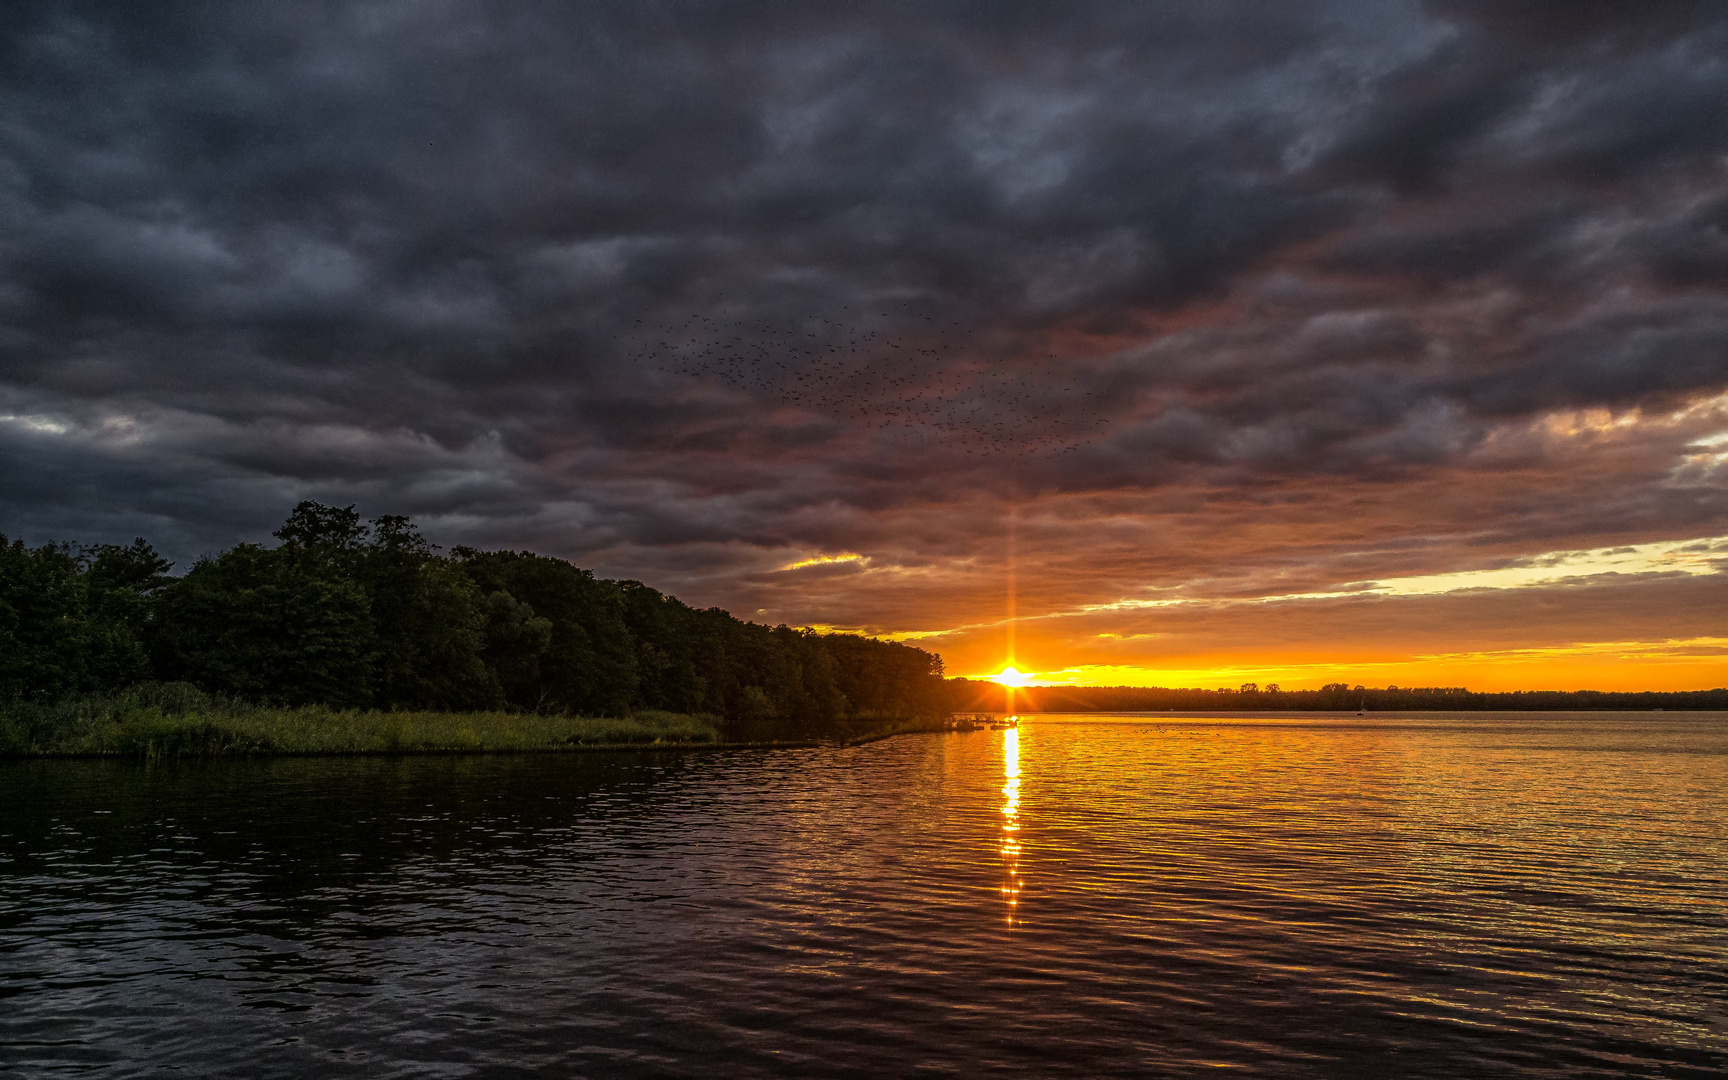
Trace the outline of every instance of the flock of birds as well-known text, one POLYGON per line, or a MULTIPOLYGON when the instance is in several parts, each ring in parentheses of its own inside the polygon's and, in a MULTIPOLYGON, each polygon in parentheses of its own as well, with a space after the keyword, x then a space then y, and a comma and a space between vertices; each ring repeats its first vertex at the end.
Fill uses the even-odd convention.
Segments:
POLYGON ((639 346, 630 359, 680 377, 721 384, 756 400, 845 420, 917 447, 945 447, 970 457, 1075 453, 1108 425, 1099 392, 1084 387, 1055 355, 1039 362, 990 360, 962 345, 965 329, 960 322, 917 313, 908 306, 900 311, 843 308, 832 318, 811 318, 794 327, 756 320, 728 321, 705 313, 655 327, 639 320, 635 328, 639 346))

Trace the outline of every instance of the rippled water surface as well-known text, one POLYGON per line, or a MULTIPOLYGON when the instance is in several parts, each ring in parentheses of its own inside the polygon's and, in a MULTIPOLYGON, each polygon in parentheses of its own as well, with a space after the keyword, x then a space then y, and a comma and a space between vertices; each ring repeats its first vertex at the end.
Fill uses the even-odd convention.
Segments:
POLYGON ((0 1071, 22 1075, 591 1076, 1211 1075, 1219 1065, 1262 1076, 1719 1076, 1728 1066, 1728 717, 1700 714, 1231 718, 1159 716, 1026 718, 1019 731, 906 736, 858 748, 687 753, 254 760, 151 765, 103 761, 0 762, 0 1071))

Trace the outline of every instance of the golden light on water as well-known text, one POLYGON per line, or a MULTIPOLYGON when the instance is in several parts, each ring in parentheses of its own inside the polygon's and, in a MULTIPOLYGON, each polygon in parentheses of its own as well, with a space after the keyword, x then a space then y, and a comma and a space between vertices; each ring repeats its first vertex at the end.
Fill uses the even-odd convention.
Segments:
POLYGON ((1022 848, 1019 840, 1020 774, 1019 733, 1017 728, 1009 728, 1003 732, 1004 740, 1003 745, 1005 782, 1002 790, 1004 801, 1001 811, 1003 819, 999 847, 1007 877, 1001 889, 1006 907, 1006 922, 1009 927, 1014 926, 1022 885, 1018 865, 1022 848))

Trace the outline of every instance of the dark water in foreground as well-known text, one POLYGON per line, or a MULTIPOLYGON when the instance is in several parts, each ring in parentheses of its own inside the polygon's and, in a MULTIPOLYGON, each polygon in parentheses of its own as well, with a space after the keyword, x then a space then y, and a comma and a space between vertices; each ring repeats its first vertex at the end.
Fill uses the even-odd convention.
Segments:
POLYGON ((1032 718, 1017 732, 909 736, 855 749, 624 755, 257 760, 150 766, 111 762, 0 762, 0 1072, 19 1075, 592 1076, 1210 1075, 1221 1065, 1264 1076, 1718 1076, 1728 1065, 1728 718, 1720 715, 1430 715, 1414 719, 1032 718))

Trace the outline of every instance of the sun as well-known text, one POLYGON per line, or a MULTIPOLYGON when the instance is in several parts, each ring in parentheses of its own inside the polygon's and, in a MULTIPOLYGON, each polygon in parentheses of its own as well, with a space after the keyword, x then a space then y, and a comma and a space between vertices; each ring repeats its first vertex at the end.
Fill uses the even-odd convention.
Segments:
POLYGON ((994 682, 1007 687, 1023 687, 1031 677, 1029 673, 1022 673, 1010 665, 991 678, 994 682))

